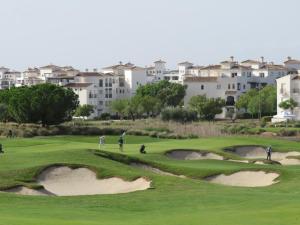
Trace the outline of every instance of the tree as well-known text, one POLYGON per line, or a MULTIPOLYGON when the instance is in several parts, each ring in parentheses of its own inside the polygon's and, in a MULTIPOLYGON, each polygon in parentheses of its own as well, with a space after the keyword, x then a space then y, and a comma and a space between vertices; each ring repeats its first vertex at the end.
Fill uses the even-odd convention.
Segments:
POLYGON ((250 100, 255 96, 258 95, 258 91, 255 89, 250 89, 249 91, 244 94, 240 96, 235 105, 237 109, 245 109, 247 111, 248 109, 250 100))
POLYGON ((154 97, 150 96, 145 96, 141 98, 140 104, 143 110, 143 113, 146 113, 147 115, 148 116, 156 114, 159 110, 160 112, 160 101, 154 97))
POLYGON ((171 106, 175 107, 179 105, 182 105, 184 96, 185 96, 186 90, 186 86, 184 86, 180 84, 175 83, 171 83, 165 80, 155 83, 147 84, 138 88, 136 94, 137 95, 141 97, 150 96, 155 98, 159 100, 160 101, 162 106, 171 106))
POLYGON ((43 126, 61 123, 72 119, 72 115, 73 115, 79 103, 78 101, 78 97, 71 89, 67 89, 51 84, 45 83, 47 84, 41 84, 30 87, 25 86, 17 88, 13 88, 0 93, 0 102, 6 104, 8 108, 9 117, 14 121, 21 123, 41 123, 43 126), (3 100, 4 95, 7 99, 3 100))
POLYGON ((78 107, 75 112, 75 116, 80 117, 89 117, 94 111, 94 107, 91 105, 81 105, 83 106, 78 106, 78 107))
POLYGON ((277 96, 275 87, 269 85, 260 90, 255 89, 251 89, 247 92, 244 94, 240 96, 235 105, 237 109, 243 109, 247 112, 251 113, 252 115, 256 114, 273 115, 276 111, 276 102, 277 96))
POLYGON ((140 116, 139 115, 143 113, 142 110, 141 103, 140 105, 142 98, 139 96, 135 95, 135 96, 131 98, 128 102, 128 104, 126 108, 126 114, 131 117, 131 118, 134 122, 136 118, 140 116))
POLYGON ((120 99, 112 101, 112 102, 110 106, 112 111, 116 113, 120 116, 121 119, 123 119, 123 117, 126 112, 126 111, 129 101, 128 99, 120 99))
POLYGON ((189 105, 191 109, 196 111, 199 114, 200 118, 208 120, 213 120, 217 114, 223 113, 222 112, 223 108, 225 105, 225 100, 220 98, 208 98, 204 95, 197 95, 199 96, 194 96, 190 99, 189 104, 189 105))
POLYGON ((9 120, 9 116, 8 107, 6 104, 2 103, 0 103, 0 121, 3 122, 7 122, 9 120))
POLYGON ((43 84, 32 86, 31 89, 32 91, 31 108, 34 113, 39 119, 44 127, 46 125, 58 124, 72 119, 73 114, 74 115, 75 111, 79 104, 78 97, 71 89, 67 89, 53 84, 45 83, 47 84, 43 84))
POLYGON ((289 110, 290 109, 293 113, 293 109, 298 105, 296 101, 291 98, 291 99, 284 101, 279 104, 279 107, 285 110, 289 110))

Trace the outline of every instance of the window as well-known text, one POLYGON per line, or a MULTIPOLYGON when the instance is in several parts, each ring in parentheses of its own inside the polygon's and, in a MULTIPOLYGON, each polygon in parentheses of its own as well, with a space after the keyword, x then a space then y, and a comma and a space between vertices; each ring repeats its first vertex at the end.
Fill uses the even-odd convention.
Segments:
POLYGON ((237 85, 237 90, 240 90, 241 88, 241 84, 239 82, 237 85))
POLYGON ((235 84, 232 84, 232 89, 235 89, 235 84))
POLYGON ((230 84, 228 84, 228 89, 230 89, 230 84))
POLYGON ((221 84, 218 84, 217 87, 217 89, 221 89, 221 84))
POLYGON ((232 73, 231 76, 232 78, 237 76, 237 73, 232 73))
POLYGON ((201 85, 201 90, 204 90, 204 85, 201 85))
POLYGON ((99 105, 102 106, 103 105, 103 101, 99 101, 99 105))
POLYGON ((244 83, 243 87, 244 91, 246 89, 246 85, 244 83))
POLYGON ((262 78, 266 77, 265 76, 265 74, 263 73, 259 73, 259 76, 262 78))
POLYGON ((99 87, 103 87, 103 80, 101 78, 99 81, 99 87))

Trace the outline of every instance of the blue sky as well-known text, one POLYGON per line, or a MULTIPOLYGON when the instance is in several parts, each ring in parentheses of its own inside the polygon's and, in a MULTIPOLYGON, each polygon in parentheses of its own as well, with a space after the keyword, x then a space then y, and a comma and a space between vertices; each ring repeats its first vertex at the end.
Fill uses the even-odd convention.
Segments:
POLYGON ((142 66, 150 64, 154 60, 161 58, 168 62, 169 67, 174 67, 178 61, 188 60, 200 65, 216 63, 227 58, 232 55, 241 60, 249 58, 257 59, 263 55, 267 60, 280 63, 288 56, 300 59, 300 20, 298 14, 300 6, 300 0, 253 0, 249 1, 239 0, 48 0, 0 0, 0 65, 18 69, 24 69, 29 66, 38 66, 50 63, 62 65, 72 65, 80 69, 89 68, 98 68, 122 61, 130 61, 142 66))

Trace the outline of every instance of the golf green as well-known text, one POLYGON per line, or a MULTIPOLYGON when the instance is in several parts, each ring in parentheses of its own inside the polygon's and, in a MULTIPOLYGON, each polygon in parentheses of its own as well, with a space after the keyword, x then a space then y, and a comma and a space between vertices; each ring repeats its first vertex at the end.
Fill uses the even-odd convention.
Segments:
POLYGON ((38 188, 35 178, 44 168, 53 165, 67 165, 71 167, 87 167, 96 172, 99 178, 119 177, 125 180, 131 181, 141 177, 151 180, 151 188, 135 192, 119 194, 60 197, 56 196, 26 196, 2 192, 0 194, 0 225, 129 225, 224 225, 293 225, 300 224, 299 206, 300 202, 300 165, 285 166, 274 164, 262 165, 224 160, 205 159, 201 160, 180 160, 168 157, 165 153, 170 150, 177 149, 193 149, 214 153, 227 159, 242 160, 238 156, 222 150, 226 147, 240 145, 260 145, 265 146, 272 145, 273 150, 285 152, 294 151, 300 151, 299 143, 285 140, 256 137, 222 137, 180 140, 159 139, 147 137, 125 136, 124 152, 119 152, 117 136, 107 136, 105 146, 99 151, 98 143, 100 137, 92 136, 58 136, 54 137, 40 137, 28 139, 0 139, 5 153, 0 155, 0 190, 21 185, 31 188, 38 188), (220 174, 231 174, 240 171, 261 171, 278 173, 277 183, 264 187, 236 187, 210 183, 204 180, 205 177, 220 174), (131 166, 130 162, 141 162, 167 172, 178 175, 183 175, 187 178, 165 175, 131 166), (145 143, 147 154, 139 154, 139 148, 141 144, 145 143))

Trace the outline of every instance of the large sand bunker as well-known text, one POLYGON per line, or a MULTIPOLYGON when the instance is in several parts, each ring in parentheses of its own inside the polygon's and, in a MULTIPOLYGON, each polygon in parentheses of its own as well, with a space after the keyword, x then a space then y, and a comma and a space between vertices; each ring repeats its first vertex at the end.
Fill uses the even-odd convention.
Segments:
POLYGON ((166 155, 171 158, 179 160, 201 160, 210 159, 219 160, 223 160, 223 157, 214 153, 204 152, 194 150, 173 150, 168 152, 167 151, 166 155))
MULTIPOLYGON (((266 152, 266 148, 259 146, 238 146, 230 148, 224 150, 230 152, 231 152, 240 156, 240 157, 252 159, 258 159, 260 158, 265 159, 267 155, 266 152)), ((296 156, 300 156, 300 152, 273 152, 272 155, 272 160, 276 161, 283 165, 300 165, 300 160, 292 158, 292 157, 296 156)))
POLYGON ((37 191, 22 187, 23 188, 16 188, 7 190, 7 192, 11 192, 19 194, 42 195, 70 196, 87 195, 106 194, 110 194, 127 193, 142 190, 149 189, 151 182, 143 178, 136 179, 135 181, 125 181, 120 178, 112 177, 114 178, 101 179, 97 179, 96 173, 86 168, 71 169, 71 168, 64 166, 60 166, 56 167, 51 167, 43 171, 37 178, 37 182, 44 187, 44 192, 37 191))
POLYGON ((206 180, 212 183, 220 184, 225 185, 231 186, 248 187, 259 187, 268 186, 273 184, 276 183, 275 179, 279 177, 279 174, 275 173, 267 173, 263 171, 239 171, 241 172, 234 173, 230 175, 226 175, 222 174, 219 175, 206 178, 206 180))

